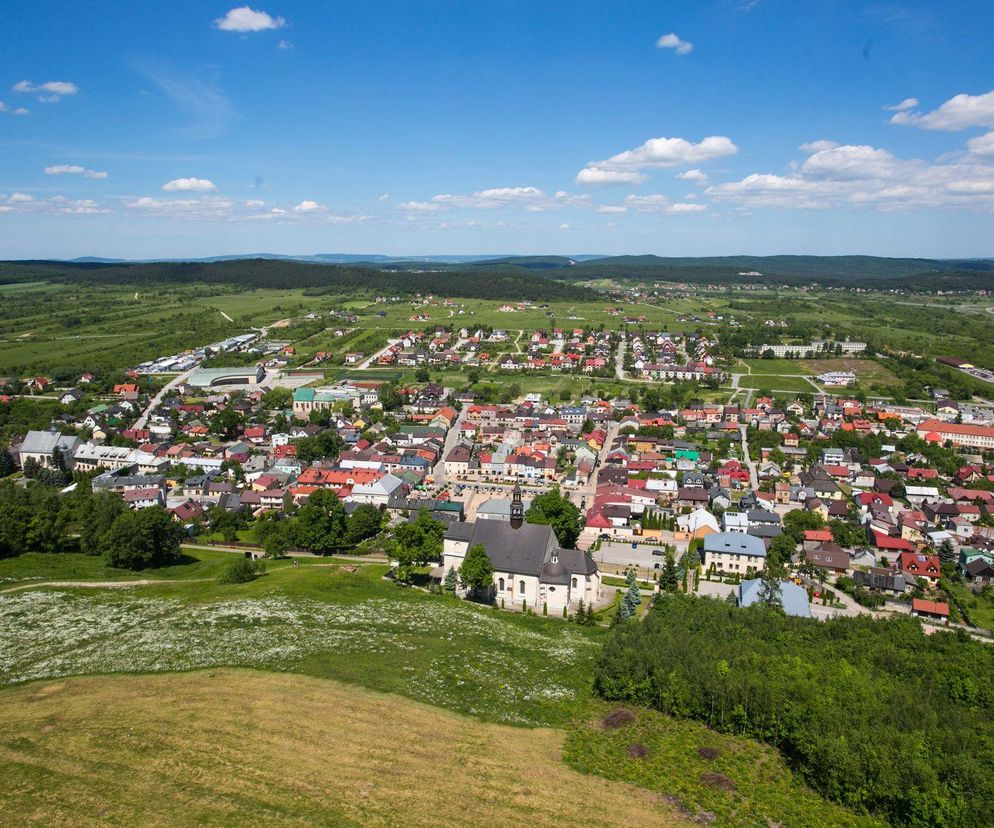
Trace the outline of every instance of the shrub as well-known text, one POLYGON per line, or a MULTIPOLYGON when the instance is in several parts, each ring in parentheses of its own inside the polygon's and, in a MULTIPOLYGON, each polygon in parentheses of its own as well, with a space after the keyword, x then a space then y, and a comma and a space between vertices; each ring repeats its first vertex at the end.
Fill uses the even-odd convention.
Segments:
POLYGON ((264 570, 264 564, 245 557, 240 557, 228 564, 217 580, 222 584, 231 584, 246 583, 255 580, 264 570))

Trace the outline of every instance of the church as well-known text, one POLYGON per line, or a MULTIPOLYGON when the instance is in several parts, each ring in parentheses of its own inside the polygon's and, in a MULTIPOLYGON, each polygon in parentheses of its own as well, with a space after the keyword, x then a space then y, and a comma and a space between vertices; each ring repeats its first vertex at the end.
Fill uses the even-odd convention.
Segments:
POLYGON ((494 568, 494 598, 499 604, 503 598, 505 606, 521 608, 523 603, 538 613, 547 604, 549 614, 561 614, 565 606, 574 611, 581 600, 587 605, 600 601, 601 578, 596 564, 588 553, 575 549, 561 549, 551 526, 525 523, 520 487, 515 486, 510 507, 510 520, 478 520, 474 522, 456 522, 449 525, 444 536, 442 575, 453 568, 458 572, 469 549, 478 543, 483 546, 494 568))

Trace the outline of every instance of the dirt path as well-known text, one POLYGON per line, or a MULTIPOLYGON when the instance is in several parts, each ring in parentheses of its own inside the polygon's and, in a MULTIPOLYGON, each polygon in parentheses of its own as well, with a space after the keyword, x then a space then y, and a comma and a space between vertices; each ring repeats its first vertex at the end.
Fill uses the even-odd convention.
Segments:
POLYGON ((140 579, 116 581, 31 581, 11 587, 0 589, 1 594, 39 587, 72 588, 125 588, 151 585, 202 582, 216 580, 213 578, 196 578, 192 579, 140 579))

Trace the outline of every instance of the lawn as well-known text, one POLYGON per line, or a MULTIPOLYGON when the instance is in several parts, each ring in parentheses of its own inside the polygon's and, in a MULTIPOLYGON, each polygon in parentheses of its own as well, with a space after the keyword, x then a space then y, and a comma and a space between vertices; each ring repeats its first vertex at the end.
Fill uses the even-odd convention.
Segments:
POLYGON ((329 677, 399 694, 492 721, 523 725, 563 724, 587 703, 597 642, 606 632, 533 616, 527 617, 399 587, 382 578, 386 566, 365 566, 355 573, 333 565, 274 568, 253 583, 223 586, 208 578, 200 561, 186 570, 187 577, 149 587, 111 590, 22 590, 0 593, 0 684, 95 673, 172 671, 225 666, 257 667, 329 677))
POLYGON ((249 671, 222 670, 158 676, 91 677, 29 685, 0 692, 4 715, 0 728, 0 761, 4 782, 4 823, 14 825, 386 825, 545 826, 606 824, 660 826, 689 824, 658 794, 574 771, 560 760, 564 732, 546 729, 528 730, 484 723, 428 706, 333 681, 249 671))
POLYGON ((802 393, 803 392, 813 393, 817 390, 812 384, 802 377, 798 377, 767 374, 755 374, 741 376, 739 382, 740 388, 755 389, 765 389, 773 391, 781 391, 802 393))

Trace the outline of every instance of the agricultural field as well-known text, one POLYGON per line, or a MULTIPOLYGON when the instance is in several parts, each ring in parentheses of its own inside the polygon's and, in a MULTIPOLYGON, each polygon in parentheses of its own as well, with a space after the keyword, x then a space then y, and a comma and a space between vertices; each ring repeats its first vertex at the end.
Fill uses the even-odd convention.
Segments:
POLYGON ((741 376, 739 380, 739 387, 754 390, 763 389, 793 393, 816 393, 820 388, 803 377, 773 374, 760 374, 755 373, 741 376))
POLYGON ((154 802, 157 824, 450 825, 543 826, 607 824, 663 826, 692 824, 657 793, 575 771, 560 760, 564 732, 547 729, 526 730, 481 722, 433 707, 334 681, 241 670, 216 670, 171 675, 91 677, 28 685, 0 693, 6 715, 0 727, 0 762, 4 775, 4 820, 17 825, 150 825, 149 802, 154 802))

